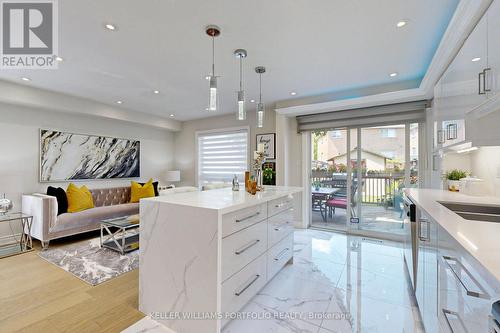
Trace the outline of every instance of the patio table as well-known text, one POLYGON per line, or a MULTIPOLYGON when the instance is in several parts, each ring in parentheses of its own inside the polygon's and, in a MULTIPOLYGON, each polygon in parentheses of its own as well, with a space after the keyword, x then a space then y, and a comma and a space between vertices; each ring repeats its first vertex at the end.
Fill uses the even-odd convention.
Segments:
POLYGON ((317 189, 313 187, 311 188, 312 200, 312 208, 314 211, 316 207, 319 208, 320 213, 324 221, 326 222, 327 218, 326 205, 324 208, 323 206, 325 202, 337 192, 338 192, 342 189, 340 188, 333 188, 321 187, 317 189))

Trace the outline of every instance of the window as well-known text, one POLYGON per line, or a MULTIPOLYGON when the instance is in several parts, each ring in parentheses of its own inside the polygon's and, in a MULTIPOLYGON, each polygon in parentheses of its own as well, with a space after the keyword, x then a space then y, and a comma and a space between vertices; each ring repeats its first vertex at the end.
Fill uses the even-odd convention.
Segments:
POLYGON ((226 131, 198 133, 198 186, 202 186, 209 183, 220 182, 231 182, 234 175, 237 175, 241 183, 244 177, 244 173, 248 168, 248 129, 240 129, 238 130, 230 130, 226 131))
POLYGON ((383 138, 395 138, 396 136, 396 129, 394 128, 382 128, 381 130, 380 128, 380 133, 383 138))
POLYGON ((394 159, 396 156, 396 152, 394 151, 381 151, 381 154, 386 157, 392 159, 394 159))
POLYGON ((342 137, 341 132, 340 130, 332 130, 334 131, 330 131, 330 134, 331 138, 340 138, 342 137))

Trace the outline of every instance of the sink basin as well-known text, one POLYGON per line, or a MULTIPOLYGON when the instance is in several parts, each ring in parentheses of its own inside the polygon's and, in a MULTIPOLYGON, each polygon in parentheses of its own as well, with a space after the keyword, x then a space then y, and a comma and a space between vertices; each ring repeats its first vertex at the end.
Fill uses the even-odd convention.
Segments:
POLYGON ((489 205, 471 204, 464 203, 444 202, 438 202, 442 205, 465 219, 470 220, 476 221, 493 222, 500 223, 500 206, 489 205))

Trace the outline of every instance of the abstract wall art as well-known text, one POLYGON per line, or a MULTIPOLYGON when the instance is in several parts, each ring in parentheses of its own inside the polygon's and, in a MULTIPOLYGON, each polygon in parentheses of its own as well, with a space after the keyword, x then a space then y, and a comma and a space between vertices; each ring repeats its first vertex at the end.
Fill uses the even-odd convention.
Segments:
POLYGON ((102 179, 127 178, 140 177, 140 141, 128 139, 115 138, 102 136, 86 135, 41 129, 40 134, 40 182, 47 182, 102 179))

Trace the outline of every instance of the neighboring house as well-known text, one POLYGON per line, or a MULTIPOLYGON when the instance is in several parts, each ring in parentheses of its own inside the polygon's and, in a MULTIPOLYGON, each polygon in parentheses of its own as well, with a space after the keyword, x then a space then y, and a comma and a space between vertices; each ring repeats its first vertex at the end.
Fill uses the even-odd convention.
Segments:
MULTIPOLYGON (((374 152, 366 150, 362 148, 361 153, 362 167, 368 170, 385 170, 387 165, 387 157, 381 154, 374 152)), ((327 159, 333 164, 342 164, 346 165, 347 158, 347 154, 346 153, 327 159)), ((352 167, 356 167, 357 153, 357 146, 351 152, 351 163, 352 167)))
MULTIPOLYGON (((362 128, 362 148, 368 151, 385 156, 387 158, 402 162, 405 158, 405 129, 404 125, 397 125, 393 126, 383 126, 367 128, 362 128)), ((347 130, 343 129, 339 130, 329 130, 326 135, 318 140, 318 160, 325 161, 329 158, 339 156, 346 153, 347 139, 347 130)), ((413 125, 410 129, 410 154, 412 160, 418 158, 418 127, 413 125)), ((351 147, 357 146, 357 138, 355 134, 351 136, 351 147)))

